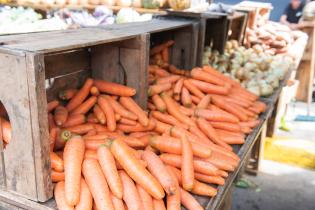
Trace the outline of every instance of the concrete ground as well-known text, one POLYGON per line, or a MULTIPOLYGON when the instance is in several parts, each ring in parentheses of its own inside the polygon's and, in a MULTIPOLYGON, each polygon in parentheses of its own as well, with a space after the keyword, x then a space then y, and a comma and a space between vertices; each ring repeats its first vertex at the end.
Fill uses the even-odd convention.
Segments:
MULTIPOLYGON (((257 177, 246 175, 243 178, 251 183, 251 187, 246 189, 239 188, 235 188, 233 195, 232 210, 315 210, 315 171, 304 169, 297 167, 271 161, 265 160, 262 163, 262 168, 257 177)), ((300 122, 294 121, 295 116, 299 114, 306 115, 306 103, 291 103, 287 112, 286 122, 291 129, 288 133, 280 130, 276 130, 276 136, 282 136, 315 142, 315 122, 300 122)), ((315 115, 315 105, 313 102, 311 109, 311 115, 315 115)))

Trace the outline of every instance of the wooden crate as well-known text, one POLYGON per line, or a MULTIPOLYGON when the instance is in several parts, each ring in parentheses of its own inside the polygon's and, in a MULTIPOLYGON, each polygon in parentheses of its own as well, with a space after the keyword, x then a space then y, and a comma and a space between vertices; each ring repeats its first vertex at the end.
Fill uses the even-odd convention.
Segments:
POLYGON ((85 29, 39 33, 8 36, 0 38, 0 76, 1 80, 0 87, 0 99, 7 109, 13 129, 12 140, 4 151, 1 144, 0 167, 0 188, 0 200, 5 200, 1 193, 22 197, 35 201, 45 202, 53 196, 53 188, 50 175, 50 168, 47 109, 47 99, 51 100, 55 98, 59 90, 72 87, 80 87, 87 77, 107 80, 129 85, 137 90, 135 98, 142 107, 146 106, 147 97, 146 93, 147 87, 147 77, 146 73, 148 62, 149 34, 131 33, 126 30, 107 31, 100 29, 95 28, 91 29, 85 29))
POLYGON ((230 40, 237 40, 241 46, 243 44, 245 37, 247 24, 248 22, 248 14, 244 12, 235 12, 234 14, 228 17, 228 29, 229 27, 228 38, 230 40))

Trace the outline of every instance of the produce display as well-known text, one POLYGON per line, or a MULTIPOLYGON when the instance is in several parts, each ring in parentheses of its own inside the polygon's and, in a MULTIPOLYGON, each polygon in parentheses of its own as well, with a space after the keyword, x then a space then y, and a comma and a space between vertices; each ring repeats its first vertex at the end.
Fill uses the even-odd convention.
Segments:
POLYGON ((263 96, 268 96, 272 94, 274 90, 279 87, 279 82, 283 80, 288 70, 295 64, 294 59, 290 56, 280 54, 278 55, 274 55, 265 50, 263 46, 258 43, 250 48, 246 48, 243 46, 239 46, 238 41, 228 41, 225 50, 224 54, 221 54, 217 51, 212 51, 210 47, 206 48, 204 53, 203 62, 205 64, 209 64, 225 75, 240 83, 245 88, 256 95, 263 96))
POLYGON ((247 91, 234 81, 208 66, 201 68, 194 68, 191 72, 180 70, 168 63, 168 48, 175 42, 169 41, 153 48, 151 52, 152 58, 149 73, 150 86, 147 93, 150 97, 148 102, 149 112, 142 109, 131 97, 136 94, 135 89, 114 83, 88 78, 80 90, 70 89, 60 92, 59 99, 48 103, 48 116, 50 129, 52 180, 57 183, 55 187, 55 198, 59 209, 82 209, 86 210, 94 208, 107 210, 116 209, 180 209, 182 205, 190 210, 203 209, 192 194, 213 197, 218 192, 215 186, 224 184, 229 172, 233 171, 239 162, 239 157, 233 152, 231 144, 244 144, 245 135, 251 132, 253 128, 259 124, 258 115, 265 110, 266 105, 258 100, 257 96, 247 91))

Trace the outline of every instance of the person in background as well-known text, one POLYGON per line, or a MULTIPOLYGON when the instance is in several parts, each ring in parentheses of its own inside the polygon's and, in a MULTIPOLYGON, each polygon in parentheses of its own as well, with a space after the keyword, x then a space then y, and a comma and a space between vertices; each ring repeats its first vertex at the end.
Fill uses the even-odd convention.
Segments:
POLYGON ((301 18, 303 13, 303 9, 305 5, 305 3, 301 0, 291 0, 290 4, 287 6, 283 14, 280 19, 280 22, 288 26, 292 29, 298 29, 302 27, 304 27, 304 25, 302 21, 300 21, 301 18))

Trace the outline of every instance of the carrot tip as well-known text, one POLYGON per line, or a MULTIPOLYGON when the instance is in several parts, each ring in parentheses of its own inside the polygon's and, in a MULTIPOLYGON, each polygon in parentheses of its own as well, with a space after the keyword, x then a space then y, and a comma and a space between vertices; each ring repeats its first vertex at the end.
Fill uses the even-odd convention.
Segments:
POLYGON ((64 141, 68 141, 72 136, 72 133, 70 131, 66 130, 65 130, 61 132, 60 136, 64 141))

